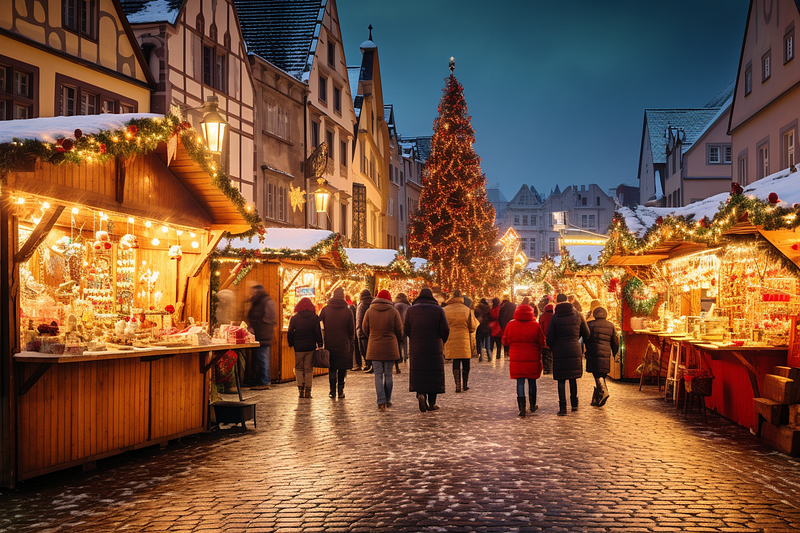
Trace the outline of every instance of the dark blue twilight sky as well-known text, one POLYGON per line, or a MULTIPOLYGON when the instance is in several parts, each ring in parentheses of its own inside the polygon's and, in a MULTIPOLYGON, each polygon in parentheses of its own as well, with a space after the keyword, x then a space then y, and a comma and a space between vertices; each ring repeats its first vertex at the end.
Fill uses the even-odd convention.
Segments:
POLYGON ((547 194, 556 185, 599 183, 605 190, 623 183, 636 185, 644 108, 701 107, 736 77, 749 0, 676 0, 664 2, 645 0, 594 1, 530 0, 337 0, 348 66, 360 65, 359 44, 368 37, 368 24, 373 24, 373 39, 378 46, 385 102, 393 104, 400 135, 431 135, 450 55, 456 57, 456 76, 463 85, 476 136, 476 148, 489 184, 498 183, 509 200, 524 182, 547 194))

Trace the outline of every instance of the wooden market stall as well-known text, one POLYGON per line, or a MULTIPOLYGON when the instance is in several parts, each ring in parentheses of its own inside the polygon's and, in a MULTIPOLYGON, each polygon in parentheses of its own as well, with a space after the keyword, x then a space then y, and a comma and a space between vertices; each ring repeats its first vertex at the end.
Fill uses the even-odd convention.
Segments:
MULTIPOLYGON (((303 297, 310 297, 319 311, 338 285, 342 285, 343 253, 340 235, 326 230, 287 228, 268 228, 265 235, 250 239, 234 239, 220 243, 215 259, 215 276, 217 280, 213 285, 216 291, 229 290, 233 292, 233 316, 246 318, 249 305, 249 287, 258 284, 263 285, 278 307, 278 320, 270 356, 272 381, 283 382, 295 380, 293 349, 288 346, 287 335, 289 321, 296 303, 303 297)), ((326 374, 328 370, 314 368, 314 375, 326 374)))
POLYGON ((420 258, 406 258, 403 253, 397 250, 386 249, 345 248, 346 256, 351 267, 348 273, 350 282, 348 286, 351 294, 356 294, 365 288, 370 289, 374 295, 381 290, 388 290, 393 298, 399 293, 404 293, 412 301, 423 287, 431 282, 431 277, 427 271, 427 260, 420 258))
POLYGON ((789 411, 800 411, 798 391, 797 318, 800 313, 800 246, 798 238, 798 203, 800 199, 800 173, 784 170, 749 186, 746 190, 735 190, 680 209, 622 208, 615 219, 614 240, 607 263, 625 268, 628 273, 623 290, 624 328, 629 362, 626 373, 654 346, 660 355, 660 371, 666 379, 665 396, 681 406, 690 382, 698 376, 714 385, 703 390, 705 404, 723 416, 762 435, 778 449, 791 453, 800 453, 800 427, 789 425, 789 411))
POLYGON ((97 459, 206 430, 208 420, 209 370, 214 353, 230 348, 224 343, 213 343, 206 330, 210 309, 210 254, 225 233, 254 232, 259 220, 198 140, 198 134, 171 116, 104 115, 95 117, 63 117, 7 122, 0 129, 1 212, 0 291, 3 300, 0 363, 2 382, 0 484, 12 485, 17 481, 72 466, 93 464, 97 459), (27 141, 12 139, 24 128, 27 141))

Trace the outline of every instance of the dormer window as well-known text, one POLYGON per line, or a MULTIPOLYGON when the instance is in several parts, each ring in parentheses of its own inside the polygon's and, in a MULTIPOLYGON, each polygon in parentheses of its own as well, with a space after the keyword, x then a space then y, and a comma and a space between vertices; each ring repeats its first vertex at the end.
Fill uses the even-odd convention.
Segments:
POLYGON ((97 0, 62 0, 62 26, 67 29, 80 34, 91 39, 95 39, 97 35, 98 15, 98 9, 97 0))

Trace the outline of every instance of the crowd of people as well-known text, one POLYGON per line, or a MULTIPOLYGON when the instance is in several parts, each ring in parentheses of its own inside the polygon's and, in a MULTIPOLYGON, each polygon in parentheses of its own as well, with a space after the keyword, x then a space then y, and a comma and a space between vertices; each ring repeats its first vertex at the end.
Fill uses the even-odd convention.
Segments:
MULTIPOLYGON (((544 296, 536 304, 526 297, 517 306, 509 297, 480 300, 477 304, 457 290, 448 297, 424 287, 412 303, 402 292, 393 298, 386 289, 373 296, 369 290, 361 291, 357 305, 338 287, 318 315, 310 299, 304 297, 296 305, 288 329, 288 344, 295 350, 295 370, 300 398, 310 398, 312 385, 312 357, 316 349, 323 348, 330 352, 329 398, 344 398, 347 370, 361 370, 374 374, 377 406, 382 411, 392 407, 393 372, 401 372, 400 362, 409 362, 409 391, 416 393, 420 411, 438 411, 437 396, 445 392, 445 365, 451 366, 456 393, 468 391, 471 359, 491 361, 495 358, 508 358, 510 378, 516 382, 517 407, 521 418, 537 410, 537 380, 544 374, 550 374, 558 382, 559 416, 567 416, 567 382, 571 412, 578 409, 577 379, 583 377, 584 365, 596 382, 590 405, 602 408, 610 396, 606 379, 619 348, 618 335, 600 302, 594 299, 587 314, 573 295, 544 296)), ((269 355, 275 319, 275 305, 261 286, 255 286, 251 294, 250 324, 261 347, 257 349, 255 359, 259 365, 257 389, 269 388, 269 355)))

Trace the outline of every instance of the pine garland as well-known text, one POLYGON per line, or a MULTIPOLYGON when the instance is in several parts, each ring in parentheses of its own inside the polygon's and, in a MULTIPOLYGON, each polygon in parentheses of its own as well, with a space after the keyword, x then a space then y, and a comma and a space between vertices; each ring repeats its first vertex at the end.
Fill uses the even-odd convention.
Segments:
POLYGON ((656 307, 659 299, 658 295, 648 298, 643 295, 644 283, 639 278, 634 276, 625 283, 622 292, 622 297, 628 305, 634 316, 650 316, 656 307))

